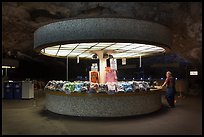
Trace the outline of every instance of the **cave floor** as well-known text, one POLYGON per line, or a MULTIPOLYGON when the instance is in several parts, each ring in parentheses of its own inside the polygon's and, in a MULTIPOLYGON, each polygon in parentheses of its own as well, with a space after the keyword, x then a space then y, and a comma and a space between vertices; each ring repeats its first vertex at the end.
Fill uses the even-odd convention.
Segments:
POLYGON ((2 134, 5 135, 202 135, 202 96, 185 96, 185 98, 179 98, 176 96, 177 103, 176 104, 176 108, 168 108, 163 94, 162 99, 163 107, 159 111, 144 115, 127 117, 115 118, 96 118, 78 117, 61 115, 53 113, 45 109, 45 94, 43 90, 35 90, 35 98, 27 100, 12 100, 2 99, 2 134))

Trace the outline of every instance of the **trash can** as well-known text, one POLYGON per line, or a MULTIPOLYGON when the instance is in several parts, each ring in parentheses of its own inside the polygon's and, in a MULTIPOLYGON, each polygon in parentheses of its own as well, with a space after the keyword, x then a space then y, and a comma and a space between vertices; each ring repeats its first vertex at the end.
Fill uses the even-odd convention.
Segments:
POLYGON ((13 82, 4 82, 4 98, 7 99, 13 99, 13 82))
POLYGON ((29 99, 34 98, 34 83, 31 81, 22 81, 22 99, 29 99))
POLYGON ((13 83, 13 98, 16 99, 21 99, 22 97, 22 82, 16 82, 18 81, 14 82, 13 83))

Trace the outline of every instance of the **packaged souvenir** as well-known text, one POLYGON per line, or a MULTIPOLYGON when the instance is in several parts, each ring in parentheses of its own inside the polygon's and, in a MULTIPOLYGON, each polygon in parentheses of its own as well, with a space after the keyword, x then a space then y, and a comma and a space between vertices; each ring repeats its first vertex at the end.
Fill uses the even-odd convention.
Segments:
POLYGON ((108 82, 106 83, 108 90, 108 92, 106 93, 110 94, 114 94, 116 91, 116 83, 114 82, 108 82))
POLYGON ((132 84, 128 83, 129 82, 124 82, 123 84, 122 82, 123 89, 124 87, 125 92, 133 92, 133 89, 132 84))
POLYGON ((122 82, 118 82, 116 85, 116 92, 125 92, 124 88, 123 87, 122 82))
POLYGON ((97 93, 107 93, 107 91, 108 89, 106 84, 99 84, 99 87, 97 93))
POLYGON ((98 83, 91 83, 90 86, 89 93, 96 93, 98 89, 99 86, 98 83))
POLYGON ((77 82, 73 84, 75 84, 74 92, 81 92, 81 90, 84 84, 82 83, 77 82))
POLYGON ((63 88, 64 83, 62 81, 58 81, 57 83, 56 81, 56 91, 63 91, 62 86, 63 88))
POLYGON ((139 83, 136 81, 134 81, 132 85, 133 87, 133 92, 139 92, 139 83))
POLYGON ((92 83, 99 83, 99 72, 97 71, 90 71, 89 74, 91 84, 92 83))
POLYGON ((69 93, 74 92, 75 86, 75 84, 70 82, 65 83, 63 86, 63 90, 66 92, 64 93, 71 94, 69 93))

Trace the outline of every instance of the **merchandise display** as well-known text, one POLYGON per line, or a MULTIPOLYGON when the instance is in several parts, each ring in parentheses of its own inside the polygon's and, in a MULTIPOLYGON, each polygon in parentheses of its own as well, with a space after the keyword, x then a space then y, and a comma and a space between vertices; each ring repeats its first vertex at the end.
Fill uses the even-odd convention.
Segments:
POLYGON ((144 81, 124 81, 112 82, 108 82, 105 84, 100 84, 87 81, 76 81, 72 82, 68 81, 58 81, 52 80, 54 81, 49 81, 45 87, 45 89, 48 89, 52 91, 59 91, 67 93, 65 94, 75 93, 73 92, 80 93, 105 93, 112 94, 120 92, 125 92, 123 93, 130 92, 149 92, 151 88, 155 89, 157 87, 150 86, 150 82, 144 81))

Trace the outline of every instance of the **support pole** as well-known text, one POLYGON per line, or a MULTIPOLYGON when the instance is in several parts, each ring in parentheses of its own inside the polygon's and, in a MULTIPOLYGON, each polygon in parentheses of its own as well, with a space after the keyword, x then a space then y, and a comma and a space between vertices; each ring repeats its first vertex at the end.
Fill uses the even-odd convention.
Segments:
POLYGON ((79 56, 77 56, 77 63, 79 63, 79 56))
POLYGON ((7 68, 5 68, 5 75, 7 78, 7 68))
POLYGON ((103 51, 98 51, 96 52, 99 58, 99 78, 100 76, 99 82, 100 84, 104 84, 105 82, 105 77, 106 71, 105 73, 105 68, 107 65, 106 60, 107 59, 103 58, 103 51))
POLYGON ((66 79, 68 82, 68 54, 67 57, 67 66, 66 64, 67 75, 66 79))
POLYGON ((140 69, 141 67, 141 55, 140 57, 140 69))

